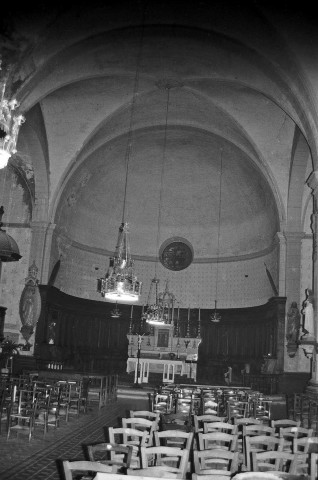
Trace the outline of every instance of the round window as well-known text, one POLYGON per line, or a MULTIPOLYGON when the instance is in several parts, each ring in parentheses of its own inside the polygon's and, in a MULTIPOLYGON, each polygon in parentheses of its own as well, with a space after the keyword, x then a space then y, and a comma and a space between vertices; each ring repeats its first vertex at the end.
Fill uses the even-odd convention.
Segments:
POLYGON ((178 237, 174 237, 167 240, 161 245, 159 252, 159 258, 163 266, 169 269, 174 271, 178 271, 182 270, 186 268, 192 263, 193 259, 193 248, 191 244, 186 240, 178 237))

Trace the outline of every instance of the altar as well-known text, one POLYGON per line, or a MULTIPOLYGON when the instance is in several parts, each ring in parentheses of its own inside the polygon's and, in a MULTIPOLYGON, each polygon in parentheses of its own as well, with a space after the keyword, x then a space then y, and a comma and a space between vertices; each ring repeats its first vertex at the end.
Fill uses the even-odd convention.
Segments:
POLYGON ((134 372, 135 378, 135 383, 148 383, 150 373, 162 373, 162 383, 174 383, 176 375, 183 376, 195 382, 197 377, 197 371, 198 349, 201 339, 188 337, 182 338, 173 336, 173 329, 165 327, 155 327, 151 335, 144 336, 128 334, 129 345, 128 346, 127 373, 134 372), (162 346, 162 336, 164 336, 166 341, 166 346, 162 346))

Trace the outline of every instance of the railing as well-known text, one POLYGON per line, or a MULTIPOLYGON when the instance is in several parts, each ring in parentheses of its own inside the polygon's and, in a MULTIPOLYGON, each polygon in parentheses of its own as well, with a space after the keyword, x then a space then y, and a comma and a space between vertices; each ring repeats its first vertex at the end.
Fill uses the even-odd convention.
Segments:
POLYGON ((253 390, 259 391, 265 394, 278 394, 278 387, 279 381, 281 374, 242 374, 243 384, 244 387, 249 387, 253 390))

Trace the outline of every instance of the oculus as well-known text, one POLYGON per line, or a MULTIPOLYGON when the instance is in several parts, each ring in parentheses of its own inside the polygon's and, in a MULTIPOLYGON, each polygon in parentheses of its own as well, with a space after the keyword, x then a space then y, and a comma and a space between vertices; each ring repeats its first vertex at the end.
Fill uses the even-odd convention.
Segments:
POLYGON ((177 271, 182 270, 186 268, 192 263, 193 259, 193 248, 191 244, 186 240, 182 238, 178 237, 174 237, 167 240, 161 245, 159 252, 159 257, 160 261, 164 267, 170 270, 177 271))

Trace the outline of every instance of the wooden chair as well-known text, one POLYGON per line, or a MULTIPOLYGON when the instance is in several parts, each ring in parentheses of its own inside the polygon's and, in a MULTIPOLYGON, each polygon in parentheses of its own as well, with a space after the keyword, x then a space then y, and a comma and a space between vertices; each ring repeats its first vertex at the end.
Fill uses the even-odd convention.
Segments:
POLYGON ((318 476, 318 453, 311 453, 310 460, 310 480, 317 480, 318 476))
POLYGON ((153 445, 153 433, 158 429, 158 425, 156 421, 149 420, 144 418, 140 418, 134 417, 132 418, 122 418, 122 427, 125 428, 133 428, 138 430, 145 431, 149 434, 149 442, 148 444, 149 446, 153 445))
POLYGON ((130 418, 144 418, 148 419, 152 421, 156 421, 158 424, 160 419, 160 414, 155 412, 144 410, 134 411, 136 410, 130 410, 129 413, 130 418))
POLYGON ((5 425, 6 431, 8 426, 8 421, 10 402, 11 400, 9 391, 8 390, 5 386, 1 386, 0 395, 0 433, 1 435, 2 427, 3 422, 5 425))
POLYGON ((35 427, 39 426, 42 427, 43 431, 43 435, 45 436, 48 430, 48 414, 50 402, 50 394, 47 394, 47 396, 44 392, 38 396, 37 407, 35 412, 34 421, 34 425, 35 427))
POLYGON ((254 472, 244 472, 236 474, 232 479, 233 480, 282 480, 280 479, 289 480, 308 480, 308 478, 301 476, 295 476, 295 474, 287 473, 289 472, 269 472, 271 471, 263 472, 256 472, 252 471, 254 472))
POLYGON ((253 436, 266 435, 275 436, 275 433, 274 428, 263 424, 253 424, 249 425, 243 425, 242 428, 242 450, 244 458, 245 460, 246 458, 246 447, 245 438, 248 436, 253 436))
POLYGON ((226 411, 227 419, 232 422, 234 418, 244 418, 248 416, 249 412, 249 402, 247 401, 233 400, 228 400, 227 402, 226 411))
POLYGON ((235 477, 230 477, 224 472, 226 474, 222 474, 218 473, 216 475, 212 474, 206 474, 208 475, 192 473, 191 478, 193 480, 229 480, 229 478, 233 478, 235 477))
POLYGON ((185 448, 191 450, 193 442, 194 434, 193 432, 186 432, 182 430, 166 430, 162 431, 154 431, 154 442, 155 446, 171 446, 181 448, 185 448))
POLYGON ((295 437, 293 440, 293 453, 302 454, 318 453, 318 437, 303 437, 299 438, 295 437))
POLYGON ((216 398, 213 396, 205 396, 202 400, 202 406, 203 414, 209 414, 219 416, 220 410, 220 405, 216 398))
POLYGON ((30 442, 32 435, 34 431, 34 426, 35 414, 37 407, 37 398, 34 394, 33 390, 20 390, 18 397, 18 401, 10 403, 10 409, 8 417, 8 424, 7 439, 9 439, 12 431, 19 433, 28 433, 28 438, 30 442))
POLYGON ((293 426, 297 427, 300 426, 300 420, 296 421, 297 420, 287 419, 281 419, 277 420, 272 420, 271 423, 271 427, 274 428, 275 432, 275 434, 279 435, 279 432, 281 428, 293 427, 293 426))
POLYGON ((283 450, 292 452, 293 450, 293 446, 294 440, 295 438, 312 437, 313 435, 313 429, 309 429, 301 427, 295 426, 291 426, 293 427, 280 428, 279 434, 280 438, 284 438, 284 445, 283 450))
POLYGON ((203 432, 203 424, 206 422, 214 422, 214 421, 218 422, 222 422, 224 421, 226 417, 221 417, 214 415, 209 415, 206 414, 202 415, 194 415, 192 416, 193 422, 194 432, 196 433, 203 432))
MULTIPOLYGON (((134 477, 136 476, 140 476, 144 478, 151 477, 161 478, 176 479, 182 478, 179 472, 175 472, 173 468, 163 465, 159 466, 137 469, 128 469, 127 472, 128 480, 130 475, 134 477)), ((124 480, 126 479, 121 479, 124 480)))
POLYGON ((234 417, 233 419, 233 423, 239 426, 242 425, 259 425, 263 423, 260 421, 262 420, 251 417, 244 417, 238 418, 240 417, 234 417))
POLYGON ((297 470, 297 462, 298 460, 297 455, 289 452, 273 451, 266 451, 264 452, 252 452, 252 470, 255 472, 263 471, 274 472, 287 472, 292 474, 296 474, 297 470))
POLYGON ((264 435, 270 435, 275 436, 275 430, 274 428, 267 425, 261 424, 253 424, 249 425, 243 425, 242 431, 244 438, 245 436, 264 435))
POLYGON ((237 434, 231 434, 220 432, 211 432, 207 433, 198 433, 198 444, 199 450, 216 449, 222 449, 231 451, 235 451, 237 447, 237 434))
POLYGON ((108 427, 108 441, 115 444, 128 445, 132 447, 132 456, 130 466, 130 468, 141 468, 140 457, 140 446, 148 446, 149 440, 149 436, 148 432, 130 428, 114 427, 108 427))
POLYGON ((259 435, 255 436, 245 436, 245 466, 246 470, 250 471, 252 466, 252 453, 257 453, 265 451, 272 451, 270 452, 276 451, 283 452, 284 439, 273 436, 265 435, 259 435))
POLYGON ((187 471, 189 458, 189 450, 174 447, 158 446, 153 447, 140 447, 141 455, 141 464, 143 469, 151 467, 165 466, 172 470, 169 471, 177 474, 177 478, 186 478, 187 471))
POLYGON ((170 413, 172 410, 172 394, 169 392, 164 393, 162 392, 163 393, 158 393, 154 396, 152 408, 154 413, 158 413, 160 416, 160 413, 170 413))
POLYGON ((208 475, 217 476, 218 479, 220 475, 229 478, 237 472, 239 463, 238 452, 234 452, 222 450, 214 449, 216 450, 209 450, 197 451, 199 450, 193 452, 194 464, 194 471, 199 477, 208 475))
POLYGON ((231 434, 237 434, 238 432, 238 426, 234 424, 231 424, 227 422, 204 422, 203 427, 204 434, 205 433, 217 431, 218 431, 231 434))
POLYGON ((59 393, 58 394, 58 404, 59 416, 60 418, 64 418, 66 423, 68 422, 69 418, 69 409, 71 390, 71 384, 70 384, 66 381, 59 381, 58 384, 59 393))
POLYGON ((63 467, 65 480, 73 480, 73 478, 79 479, 78 474, 80 473, 84 475, 86 480, 95 478, 95 472, 112 473, 112 466, 103 464, 98 462, 84 461, 63 461, 63 467))
POLYGON ((110 465, 112 468, 112 472, 117 473, 125 473, 128 467, 130 467, 131 463, 133 447, 128 445, 122 445, 114 443, 106 443, 104 442, 86 446, 88 454, 89 460, 92 462, 99 462, 105 465, 110 465))

